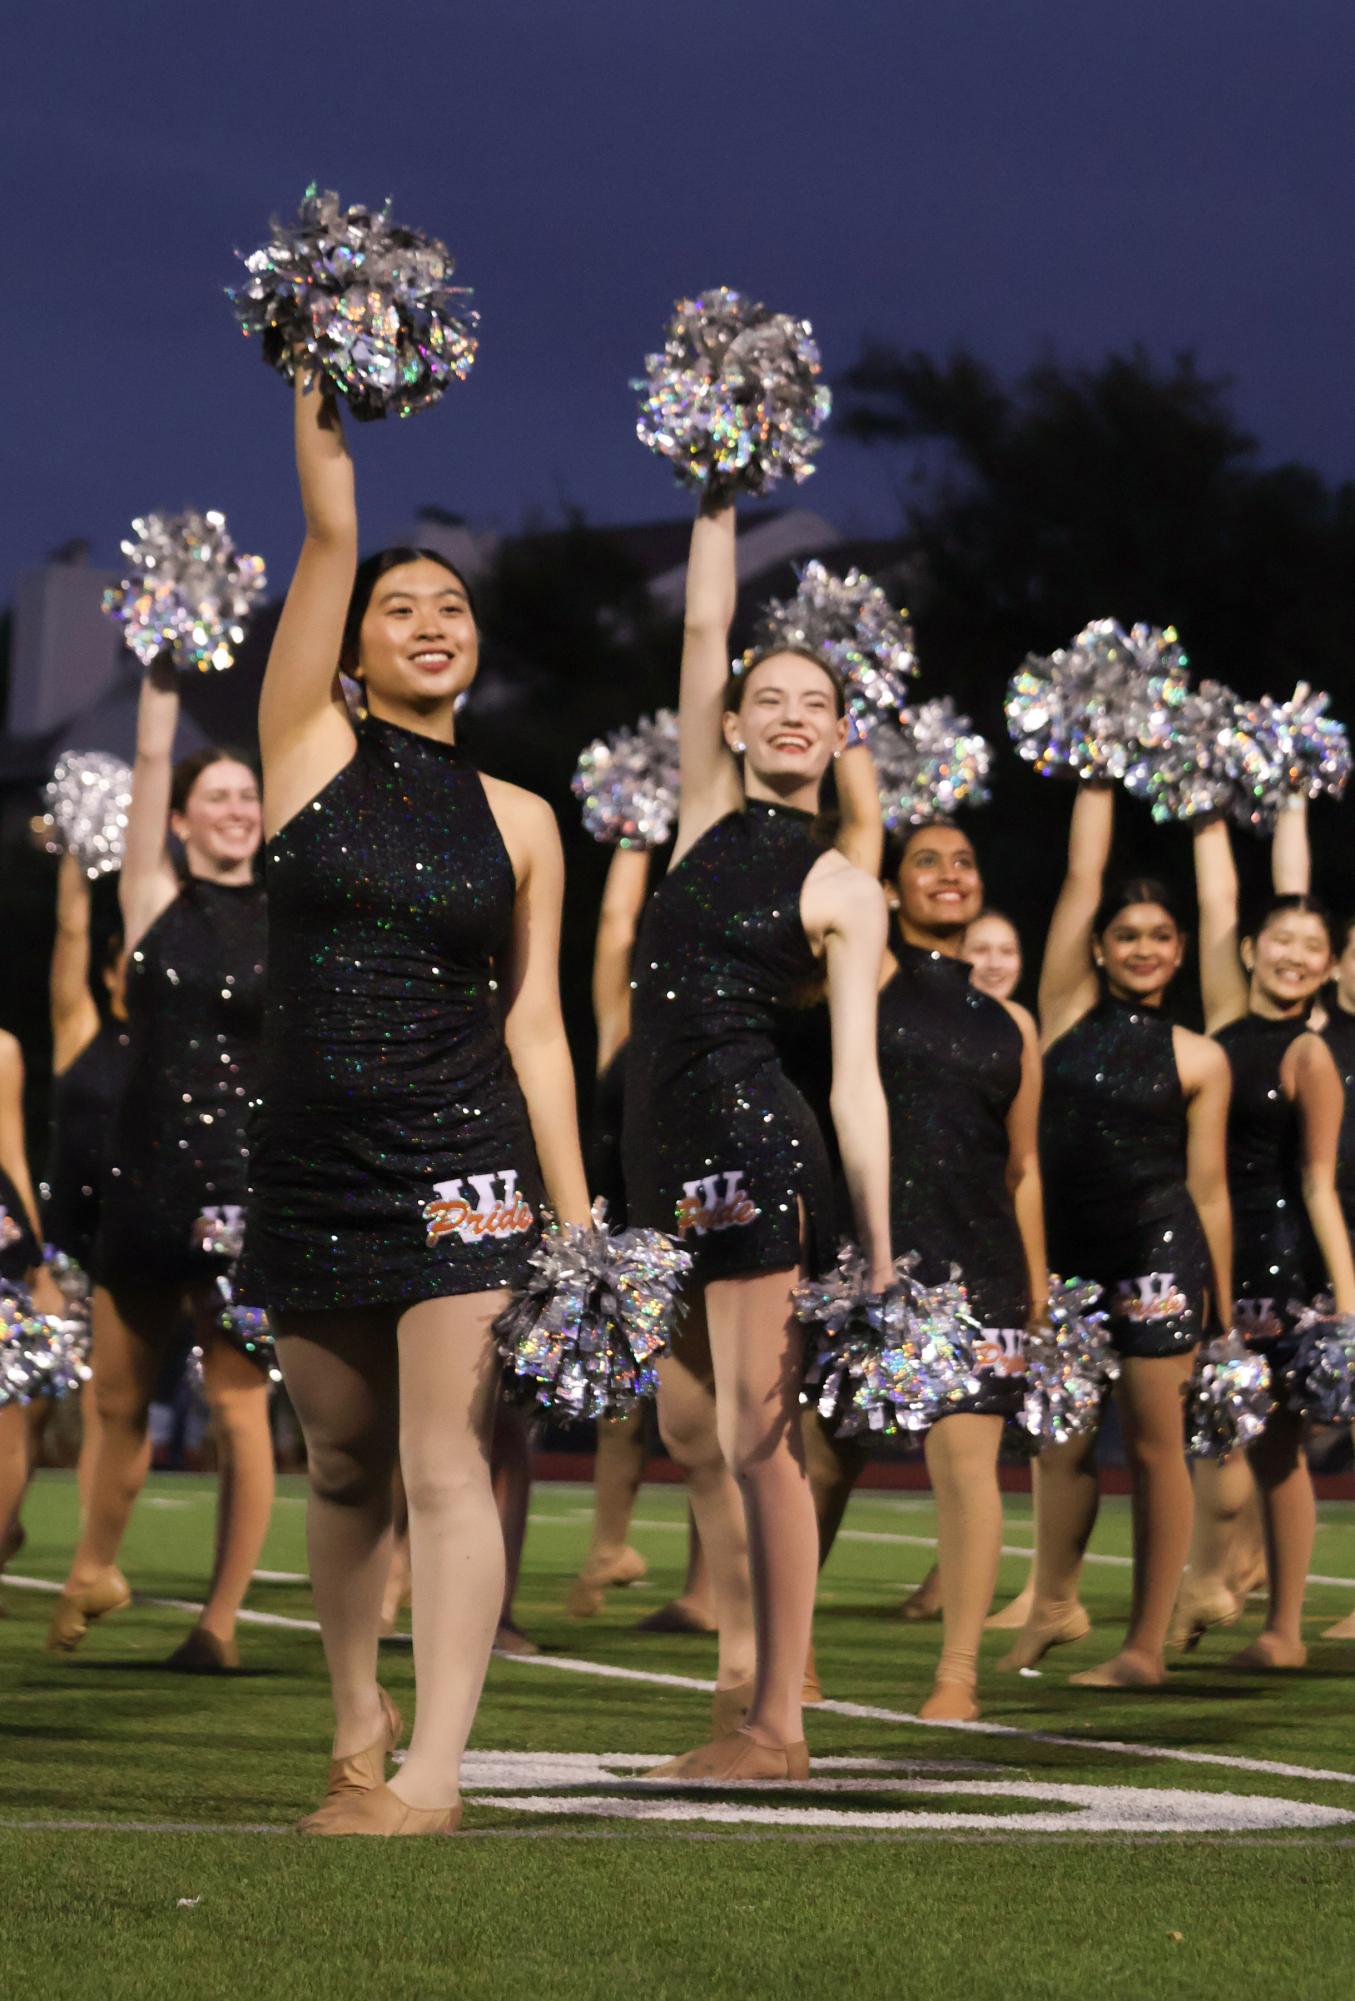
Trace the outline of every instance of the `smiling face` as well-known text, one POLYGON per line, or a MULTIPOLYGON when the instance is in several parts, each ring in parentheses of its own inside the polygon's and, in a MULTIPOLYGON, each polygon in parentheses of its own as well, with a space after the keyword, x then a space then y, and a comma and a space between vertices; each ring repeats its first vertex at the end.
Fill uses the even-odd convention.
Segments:
POLYGON ((377 715, 411 710, 422 711, 452 703, 474 680, 478 665, 478 635, 466 588, 458 577, 438 562, 423 558, 394 566, 377 579, 361 622, 355 670, 363 684, 368 707, 377 715))
POLYGON ((916 830, 909 839, 895 879, 901 932, 909 943, 930 947, 953 941, 957 946, 968 926, 977 918, 983 899, 983 885, 972 843, 957 827, 931 826, 916 830))
POLYGON ((1128 904, 1111 918, 1093 944, 1098 963, 1104 970, 1107 987, 1116 998, 1157 1005, 1182 964, 1186 941, 1172 913, 1158 902, 1128 904))
POLYGON ((971 984, 995 999, 1009 999, 1020 982, 1022 970, 1022 953, 1018 934, 1008 919, 996 913, 979 915, 965 930, 961 949, 962 955, 971 965, 971 984))
POLYGON ((1302 1011, 1331 973, 1333 954, 1325 920, 1312 911, 1284 909, 1272 914, 1254 939, 1243 940, 1243 961, 1251 975, 1251 1004, 1263 1012, 1284 1015, 1302 1011))
POLYGON ((220 758, 205 766, 192 785, 182 810, 171 814, 171 829, 184 847, 191 874, 214 876, 241 870, 252 861, 263 835, 259 786, 253 770, 233 758, 220 758))
POLYGON ((797 784, 817 784, 846 738, 846 721, 840 716, 835 684, 827 671, 805 656, 778 652, 758 662, 743 679, 739 709, 724 713, 724 737, 731 750, 743 746, 746 774, 781 792, 797 784))

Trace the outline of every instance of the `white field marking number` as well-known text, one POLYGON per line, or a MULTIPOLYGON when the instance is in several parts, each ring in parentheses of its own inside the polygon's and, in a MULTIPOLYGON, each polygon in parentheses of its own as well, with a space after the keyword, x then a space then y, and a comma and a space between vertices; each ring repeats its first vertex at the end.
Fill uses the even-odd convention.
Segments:
POLYGON ((481 1751, 467 1754, 461 1789, 483 1805, 546 1816, 585 1816, 608 1820, 847 1830, 1109 1834, 1228 1834, 1336 1827, 1355 1823, 1355 1812, 1281 1798, 1152 1786, 1092 1785, 973 1775, 998 1771, 972 1762, 839 1757, 816 1760, 808 1781, 739 1787, 737 1797, 701 1797, 721 1790, 710 1782, 644 1779, 662 1755, 481 1751), (1018 1810, 980 1810, 977 1804, 1005 1801, 1018 1810), (974 1799, 976 1811, 955 1810, 956 1798, 974 1799), (930 1808, 927 1799, 945 1798, 946 1808, 930 1808), (789 1792, 795 1802, 781 1805, 777 1797, 789 1792))

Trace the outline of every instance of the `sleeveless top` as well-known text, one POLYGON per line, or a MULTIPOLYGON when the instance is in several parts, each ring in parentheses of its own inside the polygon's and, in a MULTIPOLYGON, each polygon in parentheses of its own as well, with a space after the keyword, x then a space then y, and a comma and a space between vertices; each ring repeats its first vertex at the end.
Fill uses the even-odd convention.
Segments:
POLYGON ((0 1167, 0 1280, 15 1284, 25 1281, 27 1275, 42 1259, 41 1249, 30 1225, 25 1207, 11 1178, 4 1169, 0 1167))
POLYGON ((1007 1182, 1009 1147, 1006 1119, 1021 1084, 1023 1044, 1020 1028, 1005 1007, 970 984, 968 963, 895 940, 891 946, 900 964, 878 998, 880 1071, 889 1110, 892 1243, 896 1254, 919 1251, 918 1276, 927 1281, 945 1280, 953 1263, 959 1267, 975 1313, 988 1327, 1024 1327, 1030 1308, 1024 1251, 1007 1182))
POLYGON ((1234 1285, 1238 1325, 1251 1339, 1274 1339, 1289 1330, 1291 1301, 1305 1303, 1326 1287, 1325 1269, 1308 1217, 1302 1189, 1303 1127, 1298 1107, 1283 1091, 1279 1075, 1286 1050, 1309 1026, 1304 1018, 1270 1019, 1250 1013, 1219 1032, 1216 1038, 1227 1054, 1233 1078, 1228 1127, 1228 1179, 1234 1217, 1234 1285))
POLYGON ((1355 1235, 1355 1014, 1340 1007, 1333 994, 1323 1035, 1331 1050, 1340 1074, 1345 1095, 1338 1150, 1337 1187, 1348 1231, 1355 1235))

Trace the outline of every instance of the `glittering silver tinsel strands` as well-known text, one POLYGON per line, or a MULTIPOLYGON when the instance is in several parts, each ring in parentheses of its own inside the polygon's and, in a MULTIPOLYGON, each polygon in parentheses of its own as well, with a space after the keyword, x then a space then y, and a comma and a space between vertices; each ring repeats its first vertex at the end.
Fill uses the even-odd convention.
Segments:
POLYGON ((1064 1280, 1051 1273, 1048 1325, 1028 1339, 1026 1351, 1028 1386, 1019 1424, 1039 1449, 1060 1444, 1096 1428, 1106 1391, 1119 1376, 1119 1360, 1110 1338, 1107 1314, 1093 1310, 1102 1292, 1097 1284, 1075 1278, 1064 1280))
POLYGON ((574 795, 581 801, 584 827, 595 840, 627 848, 652 849, 670 839, 676 820, 679 790, 678 724, 674 711, 664 709, 590 743, 581 754, 571 782, 574 795))
POLYGON ((657 1390, 656 1362, 670 1341, 680 1310, 679 1287, 693 1260, 674 1238, 655 1229, 606 1230, 604 1205, 598 1203, 590 1226, 565 1225, 547 1232, 529 1260, 531 1275, 494 1322, 511 1385, 522 1398, 562 1422, 626 1415, 657 1390))
POLYGON ((800 483, 812 473, 819 431, 831 411, 831 392, 821 379, 821 360, 809 323, 769 309, 726 286, 677 302, 662 351, 646 356, 646 375, 633 386, 642 393, 636 434, 646 446, 670 461, 680 481, 702 493, 707 506, 723 504, 736 495, 764 495, 784 477, 800 483))
POLYGON ((337 194, 310 185, 295 219, 271 222, 268 242, 243 258, 248 278, 228 292, 244 334, 260 336, 264 360, 291 380, 299 354, 328 380, 358 420, 381 419, 393 413, 403 417, 437 402, 453 380, 465 380, 475 360, 477 314, 468 306, 469 290, 451 283, 455 262, 445 244, 423 232, 392 222, 388 208, 341 207, 337 194))
POLYGON ((1123 779, 1137 756, 1169 733, 1172 713, 1184 699, 1189 684, 1185 657, 1174 629, 1136 625, 1127 630, 1112 619, 1099 619, 1086 626, 1069 645, 1046 657, 1030 653, 1009 682, 1005 706, 1009 733, 1021 757, 1042 773, 1084 779, 1123 779))
POLYGON ((1325 1425, 1345 1425, 1355 1418, 1355 1315, 1336 1315, 1328 1297, 1301 1311, 1296 1322, 1297 1346, 1286 1375, 1287 1407, 1292 1411, 1325 1425))
MULTIPOLYGON (((219 1260, 223 1268, 215 1280, 217 1299, 215 1323, 231 1344, 275 1383, 281 1381, 274 1340, 265 1310, 242 1303, 237 1297, 237 1268, 244 1244, 244 1215, 238 1204, 203 1209, 194 1225, 193 1240, 196 1248, 219 1260)), ((194 1374, 201 1374, 201 1350, 194 1349, 194 1374)))
POLYGON ((946 697, 904 708, 895 722, 884 716, 871 728, 866 739, 874 761, 884 823, 889 831, 953 813, 958 807, 983 805, 991 798, 987 782, 992 758, 991 747, 966 716, 956 713, 952 699, 946 697))
POLYGON ((1202 1353, 1201 1362, 1187 1396, 1187 1450, 1193 1457, 1222 1459, 1259 1437, 1274 1407, 1270 1366, 1263 1356, 1248 1349, 1239 1336, 1232 1333, 1210 1343, 1202 1353))
POLYGON ((918 670, 913 630, 906 611, 896 608, 880 585, 855 567, 839 578, 816 559, 804 564, 795 596, 785 600, 770 599, 759 617, 752 644, 733 668, 744 673, 759 659, 779 649, 790 649, 823 658, 842 683, 849 711, 866 730, 885 718, 896 722, 906 703, 910 683, 918 670))
POLYGON ((1237 817, 1263 832, 1272 832, 1278 815, 1292 798, 1342 797, 1351 772, 1351 753, 1345 726, 1327 715, 1328 697, 1301 683, 1287 701, 1278 702, 1269 697, 1238 704, 1237 727, 1247 754, 1239 757, 1237 817))
POLYGON ((88 1318, 72 1308, 65 1317, 36 1311, 28 1286, 0 1280, 0 1407, 11 1402, 26 1405, 41 1395, 56 1398, 79 1390, 88 1378, 88 1318))
POLYGON ((884 1438, 916 1435, 979 1388, 974 1345, 982 1332, 959 1278, 928 1287, 915 1279, 916 1253, 896 1260, 892 1282, 882 1291, 872 1290, 863 1257, 853 1247, 843 1246, 834 1269, 795 1288, 794 1302, 797 1315, 810 1331, 811 1344, 804 1376, 804 1401, 811 1401, 838 1436, 884 1438))
POLYGON ((121 583, 104 592, 102 609, 123 624, 125 643, 145 666, 166 655, 179 667, 202 670, 230 668, 244 636, 244 625, 267 587, 263 559, 238 552, 220 511, 190 509, 176 515, 152 513, 133 521, 132 535, 120 544, 129 569, 121 583))
POLYGON ((55 854, 70 854, 91 879, 118 870, 122 863, 127 821, 131 800, 131 770, 123 761, 107 752, 66 750, 59 755, 45 789, 46 809, 43 816, 46 851, 55 854))

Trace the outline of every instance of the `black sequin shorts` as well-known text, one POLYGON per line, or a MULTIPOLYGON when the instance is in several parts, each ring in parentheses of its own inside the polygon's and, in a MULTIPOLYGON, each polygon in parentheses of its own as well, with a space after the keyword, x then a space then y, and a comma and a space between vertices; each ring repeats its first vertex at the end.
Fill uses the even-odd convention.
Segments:
POLYGON ((951 1406, 935 1420, 940 1424, 947 1417, 963 1414, 1012 1418, 1020 1415, 1028 1387, 1025 1354, 1027 1336, 1024 1328, 985 1327, 975 1345, 979 1388, 976 1393, 951 1406))

